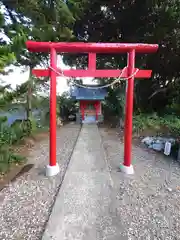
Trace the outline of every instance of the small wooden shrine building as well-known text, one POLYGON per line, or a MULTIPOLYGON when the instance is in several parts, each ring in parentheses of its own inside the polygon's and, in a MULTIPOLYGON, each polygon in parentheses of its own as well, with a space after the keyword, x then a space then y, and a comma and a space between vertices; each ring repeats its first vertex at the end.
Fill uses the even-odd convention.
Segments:
POLYGON ((107 95, 107 90, 104 88, 100 88, 98 89, 96 88, 97 86, 88 85, 84 85, 84 87, 78 87, 76 86, 71 90, 71 94, 72 98, 73 98, 79 102, 79 111, 76 116, 76 121, 80 123, 91 123, 102 122, 103 120, 102 106, 102 102, 105 98, 107 95), (88 88, 84 88, 87 87, 95 87, 94 89, 88 88))

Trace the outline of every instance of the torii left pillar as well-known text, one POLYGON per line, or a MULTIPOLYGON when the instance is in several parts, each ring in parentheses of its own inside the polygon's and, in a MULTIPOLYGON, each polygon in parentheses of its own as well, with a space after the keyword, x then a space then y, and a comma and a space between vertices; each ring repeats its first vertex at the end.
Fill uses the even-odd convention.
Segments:
POLYGON ((57 57, 56 50, 53 48, 51 48, 50 51, 50 68, 51 66, 50 75, 50 83, 51 81, 50 88, 50 125, 51 123, 50 132, 50 145, 49 164, 46 169, 46 175, 48 176, 52 176, 56 175, 60 171, 58 163, 56 161, 56 72, 53 70, 56 70, 57 66, 57 57))

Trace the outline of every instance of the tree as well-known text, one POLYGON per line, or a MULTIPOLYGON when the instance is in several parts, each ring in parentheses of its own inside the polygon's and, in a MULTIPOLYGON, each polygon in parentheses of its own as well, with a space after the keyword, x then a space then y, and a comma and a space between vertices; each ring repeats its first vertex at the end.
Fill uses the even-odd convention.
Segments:
POLYGON ((73 1, 72 0, 67 2, 58 0, 47 0, 35 1, 37 0, 20 1, 2 0, 4 11, 4 19, 7 19, 3 26, 4 31, 10 42, 9 46, 12 52, 14 52, 16 57, 16 65, 29 66, 30 70, 28 93, 27 97, 28 109, 27 113, 29 118, 31 115, 31 109, 32 91, 33 79, 31 75, 31 71, 36 65, 48 63, 48 55, 40 53, 35 54, 30 53, 26 50, 25 43, 27 39, 38 41, 70 41, 73 37, 72 32, 72 28, 75 21, 78 17, 81 11, 84 1, 85 0, 73 1))
MULTIPOLYGON (((145 56, 138 56, 136 66, 140 68, 153 69, 153 76, 151 80, 136 81, 135 86, 135 109, 141 109, 141 111, 159 111, 165 109, 165 106, 170 104, 176 96, 180 104, 180 100, 176 93, 179 92, 179 69, 180 47, 179 40, 180 29, 179 25, 180 13, 180 4, 178 0, 172 1, 137 0, 133 1, 132 0, 122 1, 116 0, 112 1, 102 0, 97 0, 93 1, 88 1, 88 4, 82 16, 74 25, 74 31, 77 41, 94 42, 133 42, 158 43, 160 47, 158 53, 156 54, 145 56)), ((98 68, 100 66, 104 67, 106 63, 110 63, 112 68, 121 68, 126 65, 126 59, 124 56, 116 55, 110 55, 102 54, 97 61, 98 68)), ((66 60, 72 64, 75 63, 79 63, 79 66, 84 66, 86 58, 81 55, 77 55, 73 58, 66 60)), ((117 91, 115 88, 114 94, 116 97, 117 91)))
POLYGON ((60 96, 58 98, 58 105, 60 109, 60 114, 62 118, 68 120, 68 116, 71 114, 75 114, 77 111, 77 101, 73 100, 70 96, 69 92, 65 92, 60 96))
MULTIPOLYGON (((9 46, 7 46, 6 42, 3 38, 3 26, 5 21, 4 16, 0 11, 0 29, 1 33, 0 40, 0 74, 5 74, 5 67, 6 67, 12 63, 13 63, 15 59, 15 55, 12 53, 11 52, 9 46)), ((0 3, 0 7, 1 9, 1 5, 0 3)))

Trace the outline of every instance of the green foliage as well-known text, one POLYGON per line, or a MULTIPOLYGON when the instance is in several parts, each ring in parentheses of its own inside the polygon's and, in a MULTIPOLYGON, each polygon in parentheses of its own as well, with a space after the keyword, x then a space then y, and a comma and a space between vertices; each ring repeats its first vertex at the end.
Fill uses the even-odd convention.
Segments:
POLYGON ((77 102, 75 101, 70 97, 68 92, 64 92, 61 96, 59 96, 57 100, 58 104, 58 112, 57 114, 61 116, 64 120, 67 120, 69 115, 71 114, 75 114, 76 113, 78 108, 77 106, 77 102))
MULTIPOLYGON (((8 109, 15 103, 21 103, 25 102, 29 84, 29 80, 18 86, 17 85, 16 89, 12 90, 9 85, 0 85, 0 109, 8 109)), ((34 94, 39 88, 39 87, 42 83, 37 79, 33 79, 32 92, 32 107, 37 107, 37 108, 41 106, 41 104, 45 98, 37 96, 34 94)), ((43 105, 44 107, 44 104, 43 105)))
POLYGON ((106 117, 111 116, 117 116, 122 118, 123 119, 124 119, 125 101, 124 88, 125 87, 120 85, 117 89, 117 87, 113 89, 109 88, 108 91, 108 95, 106 99, 105 98, 104 107, 104 112, 106 117))
POLYGON ((167 115, 167 116, 164 117, 166 118, 161 118, 161 124, 169 129, 171 133, 179 138, 180 130, 180 118, 176 117, 178 116, 171 115, 167 115))
POLYGON ((6 67, 14 62, 15 58, 15 57, 14 53, 12 53, 8 51, 7 52, 7 48, 3 46, 0 46, 0 73, 2 73, 3 74, 5 70, 5 66, 6 67))
POLYGON ((36 120, 32 117, 28 119, 29 133, 36 131, 37 127, 37 123, 36 120))
POLYGON ((74 23, 81 13, 79 11, 82 7, 84 3, 84 0, 74 1, 62 1, 56 0, 38 1, 26 0, 18 1, 5 0, 1 2, 6 11, 7 16, 11 21, 6 22, 6 25, 3 25, 4 33, 5 31, 6 36, 10 38, 11 42, 10 46, 16 55, 17 61, 20 65, 24 65, 33 67, 47 59, 46 55, 42 54, 29 53, 25 47, 25 41, 28 39, 39 41, 69 41, 73 38, 72 32, 74 23))
MULTIPOLYGON (((4 40, 2 36, 3 36, 3 32, 4 32, 3 30, 5 19, 4 13, 3 15, 0 10, 0 30, 2 35, 0 37, 0 74, 3 74, 5 71, 5 67, 6 67, 15 62, 15 55, 11 50, 11 48, 7 45, 5 40, 4 40)), ((0 9, 1 7, 1 2, 0 4, 0 9)))
POLYGON ((12 164, 19 164, 27 160, 22 155, 14 154, 12 147, 15 144, 20 144, 24 137, 30 136, 40 131, 47 131, 48 129, 46 125, 41 125, 38 129, 37 126, 37 121, 33 118, 32 118, 28 120, 17 120, 10 126, 7 125, 7 117, 0 117, 0 173, 3 172, 3 173, 8 171, 12 164))
POLYGON ((9 128, 13 137, 12 142, 12 144, 15 143, 19 142, 23 137, 30 135, 31 131, 32 131, 31 122, 28 120, 17 120, 11 125, 10 129, 9 127, 6 128, 9 128))
MULTIPOLYGON (((141 112, 150 113, 155 112, 165 112, 165 107, 174 101, 180 105, 180 97, 179 93, 180 87, 179 75, 180 47, 180 27, 179 23, 180 13, 180 5, 178 0, 171 1, 167 0, 156 1, 152 0, 146 1, 142 0, 134 1, 117 1, 98 0, 94 1, 88 1, 81 17, 74 26, 74 33, 77 41, 94 42, 134 42, 155 43, 159 44, 159 50, 156 54, 141 55, 136 57, 136 67, 144 69, 153 69, 153 74, 152 79, 146 80, 139 80, 135 81, 135 92, 134 96, 135 102, 135 109, 139 109, 141 112)), ((98 54, 97 67, 123 68, 127 63, 126 57, 118 54, 98 54)), ((81 55, 75 55, 67 60, 67 62, 74 65, 78 64, 78 67, 85 66, 87 58, 81 55)), ((112 94, 115 96, 110 99, 108 104, 114 108, 114 98, 118 96, 116 87, 112 94)), ((103 82, 110 82, 110 79, 107 79, 103 82)), ((121 87, 119 85, 119 93, 121 87)))
POLYGON ((142 114, 134 116, 133 121, 134 132, 140 132, 146 130, 153 130, 157 132, 161 133, 165 132, 172 135, 176 137, 179 137, 180 129, 180 118, 176 117, 178 116, 170 115, 159 116, 155 113, 151 115, 143 114, 142 114))
POLYGON ((157 115, 157 114, 150 115, 144 114, 138 114, 140 115, 135 115, 133 119, 133 125, 134 131, 143 131, 149 128, 154 128, 159 129, 160 125, 160 120, 158 116, 157 115))
MULTIPOLYGON (((6 110, 14 106, 15 104, 24 106, 25 101, 27 98, 27 110, 28 121, 16 122, 9 128, 6 124, 6 119, 1 119, 0 122, 0 153, 1 157, 5 163, 17 160, 19 158, 13 156, 10 150, 10 146, 26 136, 37 130, 37 122, 32 118, 32 114, 31 110, 35 107, 40 108, 49 108, 49 100, 38 96, 37 92, 43 88, 46 92, 49 88, 46 77, 44 80, 31 77, 31 69, 37 65, 44 65, 48 63, 48 55, 40 53, 31 53, 27 51, 25 43, 28 39, 38 41, 69 41, 73 40, 73 25, 82 13, 82 7, 86 1, 84 0, 73 1, 73 0, 68 1, 50 0, 45 1, 27 0, 18 1, 2 0, 0 3, 0 29, 2 34, 0 38, 0 74, 4 72, 5 68, 11 64, 14 64, 20 66, 30 67, 30 73, 29 80, 13 90, 8 86, 0 85, 0 110, 6 110)), ((59 108, 57 110, 59 113, 59 108)))
POLYGON ((21 124, 16 123, 11 126, 12 127, 7 126, 7 118, 5 117, 1 117, 0 120, 0 172, 4 172, 8 171, 12 163, 18 163, 18 164, 25 161, 26 159, 20 155, 14 154, 11 148, 14 143, 16 143, 25 136, 25 129, 22 128, 21 124))
MULTIPOLYGON (((0 72, 4 70, 4 67, 11 63, 14 59, 13 56, 15 56, 15 65, 20 66, 30 66, 30 76, 28 81, 26 84, 27 98, 27 115, 29 119, 32 114, 32 103, 33 93, 38 89, 34 87, 36 81, 31 75, 31 69, 38 65, 47 65, 48 61, 48 54, 38 53, 30 53, 26 48, 25 43, 28 39, 38 41, 71 41, 73 38, 73 26, 77 18, 80 16, 85 0, 71 1, 48 0, 44 1, 29 0, 27 1, 23 0, 19 1, 4 0, 0 2, 0 27, 5 38, 1 39, 0 40, 3 44, 0 48, 0 72)), ((7 93, 4 102, 0 101, 0 105, 4 106, 6 101, 12 102, 15 97, 11 93, 7 93)), ((47 82, 47 78, 38 82, 38 88, 47 82)), ((20 93, 21 96, 26 94, 18 89, 17 89, 16 93, 20 93)))

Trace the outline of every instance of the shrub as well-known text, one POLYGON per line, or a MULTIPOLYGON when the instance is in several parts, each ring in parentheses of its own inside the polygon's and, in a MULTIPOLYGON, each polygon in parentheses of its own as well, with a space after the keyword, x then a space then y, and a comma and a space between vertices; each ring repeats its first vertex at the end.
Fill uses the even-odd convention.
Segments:
POLYGON ((176 137, 178 137, 180 132, 180 118, 177 118, 179 117, 173 115, 169 115, 161 116, 161 117, 156 114, 149 115, 143 114, 138 115, 134 116, 133 121, 133 129, 135 132, 139 132, 143 131, 147 129, 151 129, 153 130, 160 131, 164 129, 165 127, 169 132, 169 133, 176 137))
MULTIPOLYGON (((33 118, 28 119, 30 120, 17 120, 10 126, 8 126, 7 119, 7 117, 0 117, 0 172, 7 172, 12 163, 20 163, 25 160, 25 158, 19 155, 13 153, 12 149, 12 145, 16 143, 19 143, 25 136, 29 136, 35 132, 37 132, 36 131, 38 127, 37 121, 33 118)), ((43 128, 43 127, 44 126, 40 127, 43 128)))
POLYGON ((12 163, 19 163, 25 160, 25 158, 21 156, 14 154, 11 148, 13 144, 17 142, 22 139, 25 135, 26 134, 26 130, 23 128, 22 121, 16 121, 12 126, 8 126, 6 117, 1 117, 0 120, 0 172, 7 172, 12 163))

